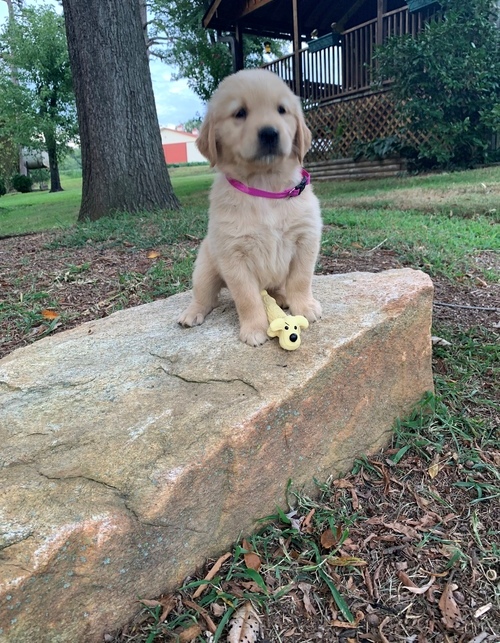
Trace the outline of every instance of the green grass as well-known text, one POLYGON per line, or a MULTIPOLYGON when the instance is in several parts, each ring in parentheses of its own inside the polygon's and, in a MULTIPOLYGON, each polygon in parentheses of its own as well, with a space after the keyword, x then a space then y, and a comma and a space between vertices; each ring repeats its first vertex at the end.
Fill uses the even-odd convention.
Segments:
MULTIPOLYGON (((0 198, 0 236, 58 229, 66 229, 75 225, 80 205, 81 195, 81 177, 62 176, 61 181, 65 191, 57 193, 51 193, 47 191, 36 191, 26 194, 10 193, 0 198)), ((196 202, 206 196, 213 180, 213 171, 207 166, 173 168, 169 171, 176 194, 186 206, 196 202)))

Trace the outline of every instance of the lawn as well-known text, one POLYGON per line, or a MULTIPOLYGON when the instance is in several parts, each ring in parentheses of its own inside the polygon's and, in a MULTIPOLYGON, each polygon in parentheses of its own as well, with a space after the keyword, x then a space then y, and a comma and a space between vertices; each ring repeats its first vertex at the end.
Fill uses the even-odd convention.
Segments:
MULTIPOLYGON (((28 194, 10 193, 0 199, 0 237, 8 235, 56 229, 63 229, 73 226, 76 222, 80 205, 82 183, 81 178, 62 175, 61 180, 64 191, 52 194, 47 191, 36 190, 28 194)), ((175 191, 179 198, 189 201, 191 193, 209 189, 214 174, 207 165, 202 166, 170 168, 170 174, 175 191)))
MULTIPOLYGON (((406 266, 426 270, 435 283, 433 363, 436 393, 395 427, 393 443, 379 455, 359 460, 344 479, 318 483, 318 496, 310 499, 291 487, 289 496, 291 515, 278 511, 248 543, 237 543, 212 580, 202 580, 215 560, 172 595, 150 598, 125 632, 110 633, 107 639, 116 643, 191 640, 181 632, 190 626, 193 640, 206 641, 203 631, 212 630, 212 643, 222 640, 232 612, 248 598, 262 617, 265 638, 270 641, 398 641, 450 643, 498 641, 499 603, 498 574, 499 548, 500 448, 498 432, 500 413, 500 346, 500 239, 499 234, 500 166, 471 171, 360 182, 316 183, 325 225, 317 272, 321 274, 359 270, 375 271, 406 266), (205 594, 192 600, 198 586, 206 585, 205 594), (253 568, 248 562, 247 549, 254 551, 253 568)), ((64 194, 9 195, 0 199, 0 236, 47 229, 45 233, 0 239, 0 355, 45 336, 109 314, 118 309, 144 303, 190 288, 192 265, 207 224, 207 195, 213 176, 208 167, 174 168, 171 175, 182 206, 181 212, 122 214, 93 223, 76 224, 80 187, 77 179, 64 180, 64 194)))

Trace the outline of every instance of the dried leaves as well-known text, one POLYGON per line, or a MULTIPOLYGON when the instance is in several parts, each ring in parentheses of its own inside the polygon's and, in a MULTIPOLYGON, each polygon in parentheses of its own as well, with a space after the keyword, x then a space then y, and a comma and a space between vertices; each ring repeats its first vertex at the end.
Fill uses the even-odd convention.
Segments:
POLYGON ((251 602, 247 601, 239 608, 235 611, 229 622, 229 631, 227 639, 227 643, 255 643, 259 637, 261 628, 259 615, 255 610, 251 602))

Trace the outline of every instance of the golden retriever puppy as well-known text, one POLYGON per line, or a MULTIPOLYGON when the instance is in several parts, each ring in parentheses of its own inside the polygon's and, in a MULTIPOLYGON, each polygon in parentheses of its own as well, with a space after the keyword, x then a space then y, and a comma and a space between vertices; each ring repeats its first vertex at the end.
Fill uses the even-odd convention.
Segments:
POLYGON ((188 328, 200 324, 216 305, 220 289, 226 285, 235 302, 240 324, 240 339, 253 347, 262 344, 267 340, 268 323, 260 293, 264 288, 294 315, 304 315, 311 323, 321 317, 321 306, 313 297, 311 286, 314 267, 319 250, 322 225, 319 204, 309 184, 308 173, 301 169, 302 160, 310 145, 311 135, 305 124, 299 100, 278 76, 266 70, 252 69, 238 72, 223 80, 211 99, 197 142, 200 151, 218 171, 211 191, 208 232, 200 247, 193 274, 193 300, 177 321, 188 328))

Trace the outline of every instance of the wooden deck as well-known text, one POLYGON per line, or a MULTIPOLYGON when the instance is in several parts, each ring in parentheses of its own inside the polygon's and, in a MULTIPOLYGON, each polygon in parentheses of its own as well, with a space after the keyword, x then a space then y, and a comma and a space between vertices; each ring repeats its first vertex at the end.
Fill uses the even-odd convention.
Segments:
POLYGON ((314 103, 331 100, 332 98, 355 95, 373 88, 374 78, 374 53, 376 45, 384 43, 390 36, 410 34, 416 35, 422 30, 425 23, 433 14, 431 8, 411 14, 406 7, 382 14, 381 19, 373 19, 341 33, 340 44, 315 51, 306 47, 263 66, 277 74, 307 103, 314 103), (300 70, 299 78, 295 73, 296 68, 300 70))

